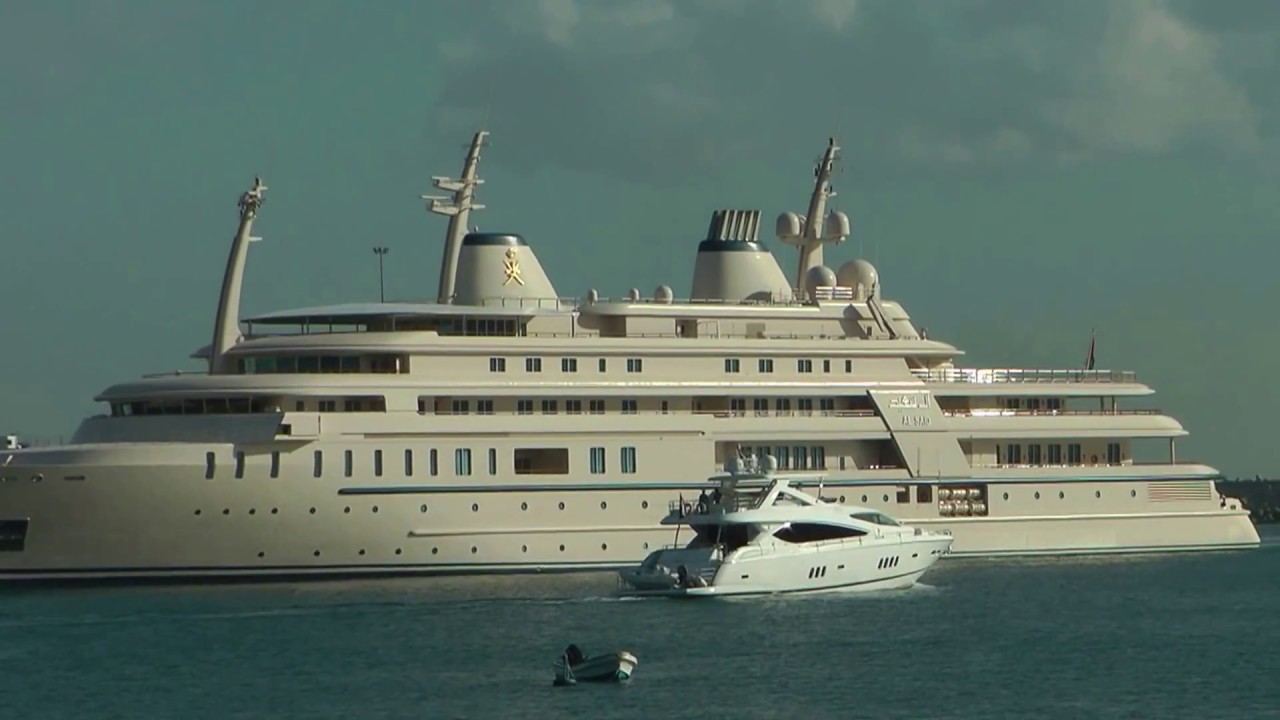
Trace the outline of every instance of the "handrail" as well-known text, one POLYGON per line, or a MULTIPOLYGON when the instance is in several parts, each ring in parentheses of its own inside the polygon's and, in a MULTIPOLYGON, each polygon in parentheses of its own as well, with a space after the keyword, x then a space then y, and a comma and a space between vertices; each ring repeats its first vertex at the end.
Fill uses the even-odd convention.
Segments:
POLYGON ((1137 382, 1136 373, 1132 371, 1055 369, 1001 368, 942 368, 928 369, 916 368, 911 371, 916 377, 927 382, 990 384, 995 383, 1133 383, 1137 382))
POLYGON ((942 410, 944 416, 961 417, 1041 416, 1091 416, 1114 415, 1139 415, 1148 416, 1163 415, 1162 411, 1154 409, 1079 410, 1043 409, 1034 410, 993 408, 995 409, 942 410))

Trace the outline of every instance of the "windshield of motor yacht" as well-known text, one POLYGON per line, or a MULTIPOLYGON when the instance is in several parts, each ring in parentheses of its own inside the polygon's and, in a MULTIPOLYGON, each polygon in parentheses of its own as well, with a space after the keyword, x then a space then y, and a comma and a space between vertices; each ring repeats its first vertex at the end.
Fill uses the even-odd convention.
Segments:
POLYGON ((758 528, 753 525, 734 523, 723 524, 699 525, 694 527, 696 538, 690 542, 689 547, 709 547, 722 544, 728 552, 751 542, 759 532, 758 528))
POLYGON ((887 516, 877 512, 861 512, 851 514, 851 517, 863 521, 886 526, 901 526, 899 522, 887 516))

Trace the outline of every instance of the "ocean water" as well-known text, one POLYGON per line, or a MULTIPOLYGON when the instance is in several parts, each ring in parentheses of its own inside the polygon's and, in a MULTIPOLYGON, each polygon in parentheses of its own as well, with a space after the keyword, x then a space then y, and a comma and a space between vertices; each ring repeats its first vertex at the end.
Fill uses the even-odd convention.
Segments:
POLYGON ((617 600, 611 574, 211 586, 19 591, 0 592, 0 718, 51 720, 63 718, 235 718, 694 718, 1280 718, 1280 530, 1264 527, 1264 546, 1254 551, 1082 559, 945 560, 911 591, 710 601, 617 600), (627 648, 640 658, 636 675, 627 685, 552 687, 552 662, 570 641, 591 653, 627 648))

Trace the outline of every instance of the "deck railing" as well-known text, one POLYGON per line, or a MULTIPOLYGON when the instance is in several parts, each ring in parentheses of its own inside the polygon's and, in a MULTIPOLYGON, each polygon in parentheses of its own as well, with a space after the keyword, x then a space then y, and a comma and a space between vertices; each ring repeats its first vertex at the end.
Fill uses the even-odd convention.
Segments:
POLYGON ((985 368, 945 368, 943 369, 913 369, 912 373, 924 382, 989 384, 1004 383, 1137 383, 1136 373, 1132 371, 1055 369, 985 368))

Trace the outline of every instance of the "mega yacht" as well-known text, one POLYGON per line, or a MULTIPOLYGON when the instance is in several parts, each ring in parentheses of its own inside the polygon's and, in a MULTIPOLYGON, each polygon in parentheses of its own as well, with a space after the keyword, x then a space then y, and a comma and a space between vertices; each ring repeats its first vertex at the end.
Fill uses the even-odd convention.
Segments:
POLYGON ((828 494, 955 538, 949 557, 1225 549, 1257 546, 1259 537, 1240 503, 1217 492, 1214 467, 1176 460, 1175 442, 1187 433, 1177 421, 1155 410, 1123 406, 1153 393, 1128 370, 967 368, 957 347, 924 335, 899 303, 885 298, 877 269, 864 258, 824 265, 824 248, 849 236, 849 217, 827 208, 839 147, 832 139, 818 162, 807 211, 777 216, 777 239, 799 254, 790 277, 760 237, 760 210, 716 209, 695 251, 689 298, 680 300, 668 285, 610 300, 594 288, 571 300, 560 296, 529 242, 518 233, 471 231, 485 130, 474 135, 459 177, 434 177, 440 196, 425 196, 430 211, 448 217, 437 297, 430 301, 354 303, 241 316, 240 295, 255 223, 264 212, 267 188, 259 179, 242 195, 209 345, 193 353, 194 371, 147 376, 107 388, 95 398, 105 410, 83 420, 66 446, 0 449, 0 578, 8 581, 621 569, 670 540, 662 521, 670 501, 697 491, 733 457, 773 455, 782 471, 822 471, 828 494), (1158 444, 1154 459, 1134 459, 1143 442, 1158 444))

